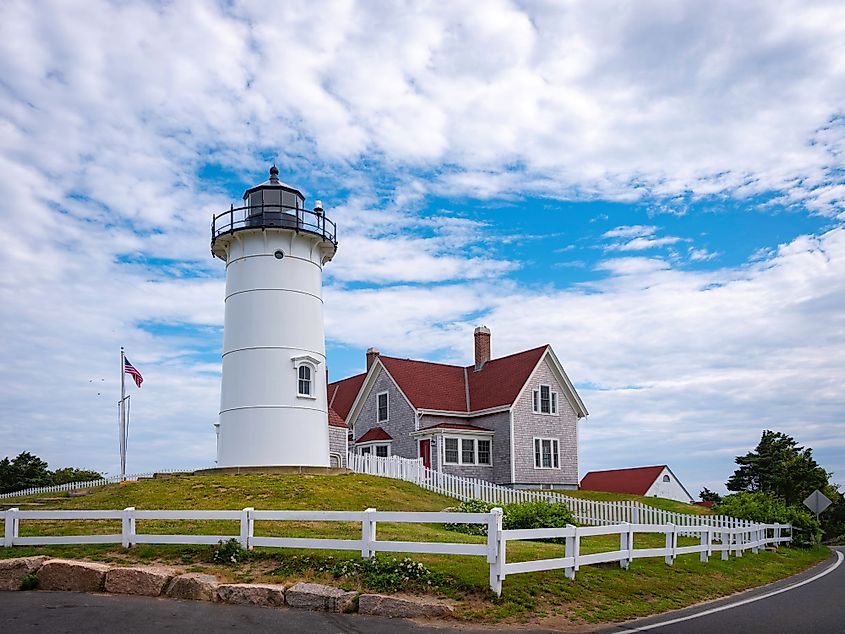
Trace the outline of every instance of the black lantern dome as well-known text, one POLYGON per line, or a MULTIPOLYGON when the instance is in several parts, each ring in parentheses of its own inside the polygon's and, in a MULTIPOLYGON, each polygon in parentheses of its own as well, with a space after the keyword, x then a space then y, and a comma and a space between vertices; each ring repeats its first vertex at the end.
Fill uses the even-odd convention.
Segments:
POLYGON ((245 191, 243 197, 243 207, 233 208, 215 216, 212 225, 212 253, 216 256, 225 259, 226 240, 222 240, 224 236, 229 236, 238 231, 253 230, 283 229, 316 235, 325 243, 323 246, 333 255, 337 246, 336 225, 324 215, 321 202, 317 201, 312 211, 305 208, 305 196, 297 189, 280 181, 278 168, 274 165, 269 169, 269 179, 245 191))

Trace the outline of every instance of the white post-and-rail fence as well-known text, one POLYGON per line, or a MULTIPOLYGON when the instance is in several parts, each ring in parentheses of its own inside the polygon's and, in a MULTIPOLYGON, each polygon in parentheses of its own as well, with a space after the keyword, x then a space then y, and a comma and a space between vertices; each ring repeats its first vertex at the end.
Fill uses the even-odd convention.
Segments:
POLYGON ((372 454, 349 454, 347 463, 349 468, 356 473, 379 476, 408 481, 426 489, 464 501, 469 500, 480 500, 492 505, 504 505, 523 502, 542 501, 565 504, 571 512, 575 521, 587 525, 612 525, 621 523, 642 524, 675 524, 683 536, 695 536, 699 533, 698 528, 703 525, 715 528, 751 528, 752 522, 722 515, 696 515, 669 511, 630 500, 616 501, 603 501, 580 498, 550 491, 536 491, 515 489, 472 478, 466 478, 440 472, 424 467, 421 459, 409 459, 396 456, 378 457, 372 454))
POLYGON ((12 508, 3 512, 4 530, 1 545, 5 547, 70 544, 120 544, 126 548, 139 544, 175 544, 212 545, 234 538, 246 549, 257 547, 343 550, 360 551, 362 557, 369 558, 379 552, 484 556, 490 568, 490 587, 497 594, 501 594, 503 580, 509 575, 534 571, 563 569, 566 577, 573 580, 580 566, 617 561, 623 569, 636 557, 663 557, 669 566, 677 555, 700 552, 701 561, 706 562, 712 553, 721 552, 722 559, 727 559, 731 550, 739 557, 746 549, 756 553, 760 547, 791 541, 782 531, 791 529, 790 525, 760 524, 737 528, 705 526, 685 527, 683 532, 700 534, 700 544, 679 547, 677 539, 682 527, 671 524, 641 524, 627 523, 599 526, 502 530, 503 509, 495 508, 487 513, 378 511, 371 508, 364 511, 305 511, 244 509, 240 510, 142 510, 131 507, 121 510, 22 510, 12 508), (471 543, 394 541, 376 539, 378 522, 403 523, 447 523, 482 524, 487 526, 487 543, 471 543), (254 521, 361 522, 361 539, 349 539, 284 537, 266 537, 254 534, 254 521), (121 520, 121 533, 96 535, 20 536, 21 520, 121 520), (235 535, 158 534, 137 533, 137 520, 226 520, 239 522, 239 533, 235 535), (507 541, 564 538, 563 557, 530 561, 507 563, 507 541), (580 555, 581 538, 599 535, 620 535, 619 550, 580 555), (666 538, 664 548, 635 548, 635 535, 639 533, 664 533, 666 538))

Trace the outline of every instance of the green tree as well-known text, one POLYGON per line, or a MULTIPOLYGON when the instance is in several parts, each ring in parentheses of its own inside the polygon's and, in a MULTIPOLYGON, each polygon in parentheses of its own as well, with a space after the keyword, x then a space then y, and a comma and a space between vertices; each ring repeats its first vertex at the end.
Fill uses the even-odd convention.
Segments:
POLYGON ((766 430, 755 450, 743 456, 739 456, 734 460, 739 467, 725 484, 729 491, 768 492, 782 497, 788 505, 797 505, 814 490, 827 486, 831 474, 818 465, 812 456, 812 449, 800 447, 795 439, 783 433, 766 430))
POLYGON ((103 477, 101 473, 94 471, 81 469, 70 467, 57 469, 52 472, 51 480, 51 484, 56 485, 64 484, 74 482, 79 482, 99 480, 103 477))
POLYGON ((48 464, 43 460, 27 452, 23 452, 11 460, 4 458, 0 463, 0 492, 4 493, 16 491, 34 487, 47 486, 52 484, 52 475, 48 469, 48 464))
POLYGON ((713 502, 718 504, 722 499, 721 495, 715 492, 710 490, 705 486, 700 492, 699 496, 702 501, 709 502, 713 502))

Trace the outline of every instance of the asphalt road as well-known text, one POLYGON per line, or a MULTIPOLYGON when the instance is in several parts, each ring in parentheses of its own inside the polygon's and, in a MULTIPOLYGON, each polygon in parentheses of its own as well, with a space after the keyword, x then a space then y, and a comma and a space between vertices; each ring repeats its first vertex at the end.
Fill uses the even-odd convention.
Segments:
POLYGON ((842 634, 845 630, 845 562, 843 556, 845 548, 835 548, 841 554, 834 553, 829 559, 810 570, 785 580, 731 597, 669 614, 636 621, 603 630, 607 633, 628 633, 642 631, 651 633, 674 634, 766 633, 771 634, 785 633, 842 634))
MULTIPOLYGON (((407 621, 365 616, 264 608, 114 595, 95 595, 60 592, 2 592, 0 596, 0 633, 38 633, 135 634, 155 632, 200 632, 207 634, 227 632, 317 632, 352 634, 444 633, 444 629, 422 626, 407 621)), ((845 632, 845 562, 836 567, 837 555, 806 572, 778 583, 699 606, 603 629, 602 632, 619 634, 643 631, 666 634, 777 633, 805 633, 821 634, 845 632)), ((462 634, 466 634, 472 630, 462 629, 462 634)))

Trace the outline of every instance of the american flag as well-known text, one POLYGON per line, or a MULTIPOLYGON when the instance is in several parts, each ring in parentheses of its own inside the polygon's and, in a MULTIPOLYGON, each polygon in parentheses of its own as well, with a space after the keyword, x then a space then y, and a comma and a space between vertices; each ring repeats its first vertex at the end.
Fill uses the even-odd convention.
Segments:
POLYGON ((133 378, 138 388, 140 388, 143 381, 143 378, 140 372, 132 365, 128 359, 124 357, 124 372, 130 374, 133 378))

